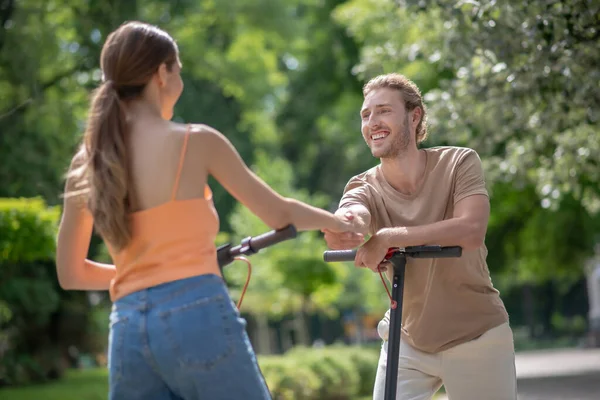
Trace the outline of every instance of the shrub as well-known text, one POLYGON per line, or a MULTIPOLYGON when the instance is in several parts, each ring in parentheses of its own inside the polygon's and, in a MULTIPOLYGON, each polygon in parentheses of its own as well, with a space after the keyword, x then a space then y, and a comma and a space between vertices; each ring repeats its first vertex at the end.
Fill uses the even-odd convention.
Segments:
POLYGON ((379 360, 379 348, 371 349, 372 348, 364 349, 357 347, 349 347, 347 348, 339 347, 340 351, 346 352, 351 359, 354 366, 355 366, 360 378, 359 383, 358 394, 361 396, 367 396, 372 394, 379 360))
POLYGON ((70 347, 81 347, 85 340, 90 306, 84 292, 65 292, 58 285, 54 261, 56 232, 61 210, 57 207, 48 207, 41 198, 28 199, 0 199, 0 385, 13 385, 46 380, 59 377, 68 364, 70 347))
POLYGON ((330 400, 347 400, 354 399, 358 396, 366 396, 371 395, 377 367, 378 352, 369 348, 341 346, 333 346, 322 348, 314 348, 296 347, 282 356, 259 356, 260 365, 274 400, 307 400, 311 399, 330 400))
POLYGON ((319 376, 307 365, 302 363, 300 359, 290 357, 274 356, 260 357, 260 367, 267 382, 272 396, 274 400, 307 400, 319 398, 318 395, 321 383, 319 376))

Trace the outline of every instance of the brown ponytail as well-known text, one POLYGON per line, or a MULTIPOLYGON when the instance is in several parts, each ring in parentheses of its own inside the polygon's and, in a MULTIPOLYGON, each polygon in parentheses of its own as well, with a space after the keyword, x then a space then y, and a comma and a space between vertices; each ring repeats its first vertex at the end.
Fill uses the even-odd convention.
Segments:
POLYGON ((106 80, 93 94, 86 129, 80 149, 74 160, 73 166, 68 175, 71 183, 68 196, 83 196, 93 217, 96 230, 117 252, 126 246, 131 238, 129 190, 129 169, 126 143, 127 129, 125 110, 125 103, 140 96, 149 81, 162 63, 166 63, 169 69, 177 59, 177 48, 172 38, 165 32, 153 26, 139 22, 131 22, 123 25, 108 36, 101 55, 101 66, 106 80))
POLYGON ((95 94, 91 106, 86 135, 85 147, 89 162, 89 168, 90 192, 88 200, 88 207, 92 213, 97 231, 116 248, 120 249, 127 244, 131 236, 130 227, 128 221, 129 203, 128 194, 128 175, 127 154, 125 142, 125 117, 121 102, 112 82, 108 81, 99 88, 95 94))

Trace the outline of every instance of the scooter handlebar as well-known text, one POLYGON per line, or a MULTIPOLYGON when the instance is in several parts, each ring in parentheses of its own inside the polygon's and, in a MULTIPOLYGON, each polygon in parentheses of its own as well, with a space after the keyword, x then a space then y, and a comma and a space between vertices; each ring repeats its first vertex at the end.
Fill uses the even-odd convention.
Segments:
POLYGON ((324 251, 324 262, 337 262, 354 261, 356 254, 357 250, 332 250, 328 251, 324 251))
POLYGON ((284 241, 295 238, 297 234, 297 231, 294 225, 289 225, 280 229, 267 232, 254 237, 248 237, 242 240, 240 244, 233 246, 230 244, 225 244, 218 247, 217 252, 217 257, 218 263, 221 268, 233 262, 234 258, 241 255, 251 255, 256 253, 265 248, 284 241))
MULTIPOLYGON (((418 258, 445 258, 462 257, 462 248, 459 246, 448 246, 444 247, 435 245, 427 245, 425 246, 411 246, 403 249, 397 248, 390 248, 383 261, 386 261, 398 254, 401 254, 407 257, 418 258)), ((323 257, 325 262, 340 262, 353 261, 355 258, 357 250, 330 250, 324 252, 323 257)))

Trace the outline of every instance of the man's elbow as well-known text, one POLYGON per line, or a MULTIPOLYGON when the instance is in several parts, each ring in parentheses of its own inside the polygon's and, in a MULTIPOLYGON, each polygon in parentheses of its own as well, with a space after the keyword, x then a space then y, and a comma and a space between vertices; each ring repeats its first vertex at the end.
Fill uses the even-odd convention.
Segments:
POLYGON ((476 237, 472 237, 474 238, 469 238, 462 241, 461 246, 463 251, 471 251, 475 250, 479 248, 484 244, 484 240, 476 237))
POLYGON ((486 228, 480 224, 474 224, 470 225, 467 233, 463 236, 463 240, 461 240, 461 246, 464 251, 470 251, 475 250, 479 248, 484 245, 486 232, 486 228))

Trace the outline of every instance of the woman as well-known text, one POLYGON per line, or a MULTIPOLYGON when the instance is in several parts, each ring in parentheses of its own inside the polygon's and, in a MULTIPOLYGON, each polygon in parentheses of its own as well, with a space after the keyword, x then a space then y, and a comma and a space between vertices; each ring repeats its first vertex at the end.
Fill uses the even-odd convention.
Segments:
POLYGON ((270 397, 245 330, 245 326, 229 296, 218 267, 214 242, 219 229, 219 222, 206 179, 211 174, 238 200, 274 229, 294 224, 298 230, 351 230, 350 215, 340 217, 297 201, 281 197, 249 170, 228 140, 219 132, 205 125, 184 125, 171 122, 174 106, 183 91, 177 45, 165 31, 143 23, 130 21, 109 35, 101 53, 101 66, 105 79, 94 95, 81 148, 74 158, 67 177, 64 211, 59 230, 57 250, 57 272, 61 286, 68 290, 109 290, 114 304, 110 319, 109 355, 110 399, 212 399, 265 399, 270 397), (100 264, 86 259, 93 225, 106 243, 115 265, 100 264))

